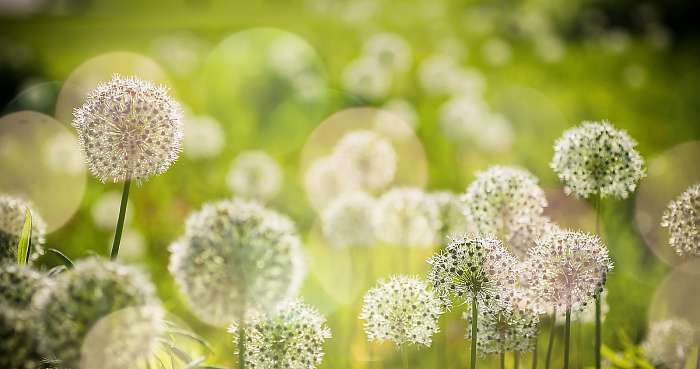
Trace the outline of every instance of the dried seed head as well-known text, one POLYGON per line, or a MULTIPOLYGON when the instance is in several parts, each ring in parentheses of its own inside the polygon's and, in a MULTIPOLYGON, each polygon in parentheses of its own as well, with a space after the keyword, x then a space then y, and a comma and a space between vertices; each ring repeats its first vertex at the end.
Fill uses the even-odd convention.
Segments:
POLYGON ((102 182, 110 181, 119 182, 133 179, 144 180, 151 176, 164 173, 179 156, 183 132, 181 108, 164 87, 133 77, 122 77, 116 74, 110 81, 99 85, 88 95, 84 104, 74 111, 73 125, 76 129, 90 172, 102 182))
POLYGON ((669 242, 678 255, 683 256, 700 256, 700 184, 696 184, 688 189, 670 203, 663 216, 661 225, 669 230, 670 235, 669 242))
POLYGON ((554 156, 550 165, 565 185, 565 193, 587 198, 592 195, 603 197, 625 198, 634 191, 639 180, 646 175, 643 159, 635 149, 636 143, 626 132, 618 130, 607 121, 597 122, 586 122, 577 127, 567 130, 554 146, 554 156))

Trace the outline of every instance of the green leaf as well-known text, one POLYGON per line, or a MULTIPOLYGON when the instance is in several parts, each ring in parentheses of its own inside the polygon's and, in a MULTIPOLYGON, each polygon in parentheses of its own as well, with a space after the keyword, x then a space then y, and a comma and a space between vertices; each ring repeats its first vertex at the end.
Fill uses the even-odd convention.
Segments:
POLYGON ((194 333, 185 330, 174 328, 169 329, 165 332, 170 335, 175 335, 187 338, 198 343, 208 351, 213 354, 213 350, 206 340, 202 337, 194 333))
POLYGON ((198 368, 199 366, 199 364, 203 363, 205 359, 205 357, 200 357, 198 358, 193 360, 186 365, 183 369, 189 369, 198 368))
POLYGON ((32 221, 31 211, 27 208, 25 211, 25 220, 18 243, 17 261, 19 265, 24 265, 29 262, 29 258, 31 251, 31 243, 32 221))
POLYGON ((65 266, 69 269, 73 268, 74 265, 71 259, 66 255, 60 251, 54 248, 49 248, 47 251, 55 255, 59 258, 61 259, 65 266))

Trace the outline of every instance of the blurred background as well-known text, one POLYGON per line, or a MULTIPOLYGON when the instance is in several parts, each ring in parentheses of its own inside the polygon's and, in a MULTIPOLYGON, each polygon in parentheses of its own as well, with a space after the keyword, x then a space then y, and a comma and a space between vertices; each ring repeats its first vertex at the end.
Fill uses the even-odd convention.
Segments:
MULTIPOLYGON (((594 231, 593 208, 584 201, 565 196, 549 165, 554 141, 566 129, 585 120, 609 120, 637 140, 649 172, 633 198, 604 202, 603 233, 617 267, 609 279, 605 325, 606 366, 635 367, 624 355, 643 340, 650 322, 679 315, 700 327, 700 262, 676 259, 658 222, 667 203, 700 178, 700 44, 696 1, 560 1, 316 0, 243 2, 208 0, 153 1, 35 0, 0 0, 0 192, 20 194, 32 200, 48 223, 47 244, 76 259, 93 254, 107 255, 112 241, 120 197, 120 185, 100 183, 86 172, 71 123, 73 109, 81 105, 86 93, 115 73, 133 75, 165 84, 185 108, 185 142, 180 160, 167 172, 132 189, 120 260, 148 270, 167 309, 188 327, 209 339, 216 352, 206 362, 229 367, 235 363, 234 346, 224 328, 207 325, 193 316, 167 270, 170 244, 183 233, 186 216, 206 202, 233 196, 254 197, 294 219, 304 240, 309 269, 301 295, 328 317, 333 336, 327 343, 323 368, 399 367, 399 357, 389 344, 368 346, 358 316, 363 293, 379 279, 398 273, 424 275, 432 248, 412 249, 408 263, 397 262, 407 249, 383 244, 367 250, 332 247, 320 232, 319 213, 329 199, 322 180, 310 173, 344 134, 357 129, 372 129, 389 138, 397 154, 397 171, 390 185, 462 192, 478 172, 496 164, 520 165, 538 176, 551 204, 545 212, 560 225, 594 231)), ((443 317, 433 347, 410 351, 413 368, 465 368, 468 356, 465 324, 458 309, 443 317)), ((592 366, 592 326, 584 323, 574 325, 574 368, 592 366)), ((39 262, 47 267, 61 263, 54 255, 45 255, 39 262)), ((485 365, 497 366, 497 358, 485 358, 485 365)))

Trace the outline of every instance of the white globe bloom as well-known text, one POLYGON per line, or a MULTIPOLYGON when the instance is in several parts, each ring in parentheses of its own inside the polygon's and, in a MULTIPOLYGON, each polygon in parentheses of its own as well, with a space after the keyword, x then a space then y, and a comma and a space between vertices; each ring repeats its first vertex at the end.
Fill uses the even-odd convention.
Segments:
POLYGON ((226 179, 228 186, 232 192, 239 196, 261 200, 268 200, 274 197, 279 191, 281 187, 282 177, 282 171, 278 163, 269 155, 263 151, 252 150, 240 153, 234 161, 226 179))

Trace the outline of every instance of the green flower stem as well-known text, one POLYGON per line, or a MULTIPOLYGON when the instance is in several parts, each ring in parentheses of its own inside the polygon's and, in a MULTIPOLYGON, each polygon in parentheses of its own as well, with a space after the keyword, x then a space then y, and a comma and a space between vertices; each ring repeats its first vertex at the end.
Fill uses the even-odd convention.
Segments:
POLYGON ((245 325, 242 319, 238 329, 238 348, 239 356, 238 354, 239 369, 245 369, 245 354, 246 350, 245 345, 246 336, 245 331, 245 325))
POLYGON ((476 293, 474 293, 472 297, 472 313, 471 340, 471 344, 470 369, 476 369, 477 343, 477 329, 478 323, 477 325, 478 313, 478 302, 476 293))
POLYGON ((696 363, 696 369, 700 369, 700 345, 699 343, 698 348, 696 363))
POLYGON ((110 255, 111 260, 115 260, 117 258, 122 234, 127 206, 130 184, 130 180, 126 180, 124 183, 122 197, 121 199, 119 215, 116 228, 115 235, 110 255))
POLYGON ((505 352, 501 352, 499 355, 499 368, 501 369, 505 369, 505 352))
POLYGON ((514 369, 519 369, 520 356, 519 352, 514 352, 513 355, 514 365, 514 369))
POLYGON ((550 328, 549 335, 547 350, 545 365, 545 369, 550 369, 551 360, 553 348, 555 328, 556 326, 556 309, 554 309, 551 318, 551 324, 550 328))
POLYGON ((532 355, 532 364, 531 369, 537 369, 538 361, 538 348, 539 334, 537 334, 535 338, 534 347, 532 355))
POLYGON ((566 314, 565 328, 564 347, 564 362, 563 369, 569 369, 570 340, 570 336, 571 316, 571 307, 567 305, 566 314))
POLYGON ((408 363, 408 355, 404 345, 402 345, 401 347, 400 345, 400 350, 403 368, 403 369, 407 369, 409 368, 408 363))
POLYGON ((601 296, 598 292, 595 297, 595 351, 596 369, 601 369, 602 360, 601 355, 601 350, 602 342, 601 335, 602 331, 601 316, 601 296))

